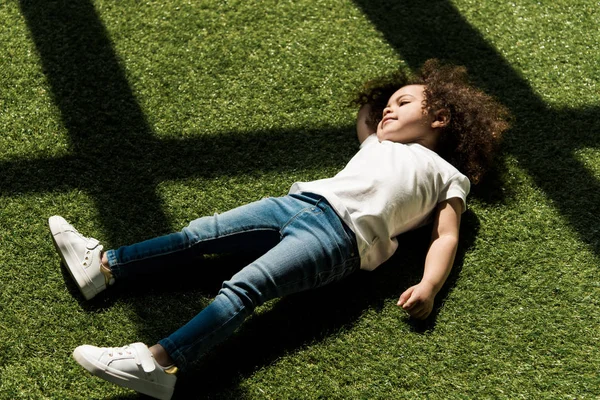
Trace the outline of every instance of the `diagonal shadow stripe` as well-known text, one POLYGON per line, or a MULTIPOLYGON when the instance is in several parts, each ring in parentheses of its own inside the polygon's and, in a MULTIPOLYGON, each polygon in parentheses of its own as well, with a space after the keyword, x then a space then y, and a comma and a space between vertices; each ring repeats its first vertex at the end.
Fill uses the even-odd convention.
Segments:
POLYGON ((29 192, 40 193, 81 188, 89 189, 99 182, 97 175, 115 176, 120 179, 126 173, 139 171, 137 176, 156 182, 197 177, 210 178, 221 176, 236 176, 253 173, 288 172, 305 169, 307 165, 317 165, 321 168, 338 167, 354 152, 356 146, 350 140, 346 147, 337 145, 353 132, 354 126, 347 127, 298 130, 270 130, 247 133, 230 133, 226 135, 206 136, 200 138, 149 140, 142 146, 144 154, 121 152, 116 153, 128 157, 125 161, 113 160, 109 166, 90 165, 86 152, 81 156, 77 154, 54 158, 27 159, 0 161, 0 178, 1 196, 12 196, 29 192), (274 155, 268 158, 256 157, 265 153, 274 155), (229 160, 226 168, 222 164, 223 159, 229 160), (319 147, 319 151, 315 151, 315 142, 319 147), (73 175, 72 171, 83 171, 73 175))
MULTIPOLYGON (((150 235, 169 229, 155 186, 163 180, 191 177, 303 168, 305 160, 319 159, 321 166, 341 166, 352 148, 319 147, 334 140, 308 145, 305 135, 344 136, 351 127, 331 128, 306 132, 260 132, 187 140, 159 140, 153 134, 131 89, 103 25, 90 1, 70 2, 63 0, 48 2, 21 0, 20 5, 41 58, 43 67, 70 138, 71 155, 58 159, 19 160, 0 162, 2 196, 23 192, 46 192, 74 188, 87 190, 96 200, 100 215, 106 216, 104 223, 112 239, 126 226, 135 226, 150 235), (260 151, 277 152, 283 148, 295 150, 284 165, 258 163, 252 155, 260 151), (220 159, 238 148, 233 167, 221 168, 220 159), (128 189, 135 186, 135 193, 128 189)), ((590 223, 597 225, 599 210, 595 194, 600 192, 599 181, 573 157, 573 152, 582 147, 598 147, 597 108, 578 110, 557 110, 549 108, 534 92, 527 82, 510 65, 460 14, 452 4, 446 0, 399 2, 355 0, 357 4, 412 67, 417 68, 426 59, 432 57, 448 58, 467 66, 477 81, 511 108, 516 116, 517 123, 507 141, 506 150, 514 155, 577 230, 584 241, 600 255, 600 232, 587 230, 590 223), (414 19, 413 15, 427 15, 429 23, 423 23, 423 18, 414 19), (552 165, 542 161, 549 159, 556 160, 552 165)))
MULTIPOLYGON (((142 237, 156 235, 170 228, 156 191, 158 184, 166 180, 273 172, 289 172, 306 171, 308 165, 319 169, 342 166, 356 150, 354 127, 327 127, 297 131, 281 131, 273 130, 184 139, 159 139, 154 135, 129 85, 99 17, 90 1, 70 2, 66 0, 44 1, 20 0, 21 7, 42 62, 43 68, 69 136, 70 143, 69 154, 59 158, 28 159, 0 161, 0 196, 14 196, 23 193, 48 193, 80 189, 92 196, 108 236, 106 240, 118 244, 137 241, 142 237), (274 157, 256 157, 257 154, 268 154, 274 157), (122 233, 135 229, 134 233, 122 233)), ((163 314, 152 321, 161 320, 175 308, 178 300, 161 301, 162 293, 153 293, 153 299, 158 305, 150 308, 163 314)), ((361 300, 354 308, 344 304, 345 313, 335 324, 343 324, 354 318, 373 298, 361 295, 361 300)), ((218 390, 231 384, 232 370, 228 367, 216 385, 218 390)), ((143 299, 131 300, 140 315, 148 312, 148 305, 143 299)), ((156 336, 155 326, 138 326, 142 337, 147 329, 154 329, 148 336, 156 336)), ((299 341, 306 340, 306 335, 298 330, 299 341)), ((226 273, 227 266, 219 265, 219 270, 226 273)), ((275 354, 268 351, 267 359, 275 354)), ((187 280, 197 283, 193 276, 187 280)), ((312 335, 320 335, 320 328, 312 335)), ((263 341, 260 331, 256 336, 263 341)), ((202 282, 211 281, 204 276, 202 282)), ((383 296, 380 288, 377 295, 383 296)))
POLYGON ((181 140, 161 140, 154 135, 132 90, 99 16, 90 1, 73 2, 62 0, 49 2, 21 0, 20 5, 38 52, 55 101, 69 135, 69 155, 54 159, 15 160, 0 162, 0 180, 1 196, 7 196, 27 192, 49 192, 76 189, 84 190, 93 197, 111 241, 121 243, 165 232, 170 228, 155 187, 165 180, 251 173, 256 172, 303 170, 306 165, 340 166, 352 151, 353 145, 344 138, 354 127, 328 128, 292 132, 275 130, 241 134, 237 133, 181 140), (123 238, 122 232, 134 229, 140 234, 123 238), (272 158, 256 157, 257 154, 275 154, 272 158), (335 138, 340 143, 347 143, 347 147, 334 146, 335 138))
POLYGON ((552 109, 536 94, 529 84, 482 36, 460 13, 448 0, 418 0, 391 2, 380 0, 353 0, 412 68, 416 69, 426 60, 433 57, 450 60, 466 66, 474 80, 511 109, 516 121, 506 141, 506 151, 516 157, 520 166, 528 172, 538 187, 542 189, 579 234, 581 240, 589 245, 600 256, 600 231, 589 227, 600 226, 599 180, 574 157, 574 151, 585 147, 600 148, 600 125, 596 116, 600 114, 600 109, 596 107, 580 109, 552 109), (414 18, 415 15, 428 18, 414 18))
MULTIPOLYGON (((23 178, 16 188, 29 191, 52 190, 56 187, 83 189, 94 197, 101 216, 110 216, 102 220, 111 236, 126 224, 141 224, 153 231, 165 229, 167 223, 154 187, 129 192, 125 188, 134 187, 137 180, 153 182, 152 178, 146 175, 143 165, 127 160, 143 151, 144 147, 155 142, 142 111, 131 90, 104 27, 90 1, 71 2, 62 0, 49 2, 22 0, 20 6, 41 59, 43 69, 52 91, 54 101, 60 110, 62 120, 69 133, 70 156, 56 160, 41 160, 10 163, 2 166, 14 177, 27 176, 31 183, 24 185, 23 178), (143 207, 125 212, 125 204, 143 204, 143 207)), ((9 192, 12 187, 3 181, 3 188, 9 192)))
POLYGON ((133 150, 138 143, 151 140, 151 130, 141 109, 133 94, 106 30, 90 1, 72 2, 61 0, 47 2, 32 0, 21 0, 20 7, 41 59, 43 70, 51 87, 54 101, 60 109, 63 122, 69 133, 71 149, 74 153, 91 151, 95 154, 102 154, 116 140, 120 146, 128 146, 133 150), (112 141, 103 140, 108 136, 112 141))
MULTIPOLYGON (((64 0, 49 2, 21 0, 21 8, 41 57, 44 70, 70 136, 70 155, 56 159, 19 160, 0 162, 2 196, 26 192, 47 192, 80 189, 87 191, 95 198, 111 241, 124 242, 124 238, 114 239, 125 227, 134 226, 150 235, 168 229, 168 224, 155 186, 163 180, 201 176, 208 177, 249 173, 259 171, 297 170, 318 159, 321 166, 341 166, 354 146, 349 140, 341 150, 330 143, 342 143, 352 126, 301 132, 270 131, 181 140, 160 140, 154 136, 128 83, 99 17, 89 1, 71 2, 64 0), (294 149, 286 164, 260 163, 252 157, 259 152, 277 152, 294 149), (305 138, 326 135, 328 139, 316 144, 305 138), (233 164, 222 167, 222 159, 233 160, 233 164), (146 188, 131 194, 129 187, 146 188)), ((514 111, 518 121, 507 143, 507 150, 515 156, 589 244, 600 254, 599 233, 586 234, 586 227, 591 222, 576 211, 575 205, 584 204, 596 222, 599 210, 594 193, 600 193, 598 181, 573 158, 573 151, 583 146, 599 147, 595 133, 599 128, 593 117, 600 111, 595 108, 580 110, 552 110, 532 91, 532 89, 459 13, 448 1, 417 1, 394 3, 379 1, 355 0, 413 69, 430 57, 448 58, 468 66, 476 79, 514 111), (431 25, 423 25, 423 19, 415 21, 410 17, 416 13, 429 15, 431 25), (541 120, 551 121, 550 129, 539 129, 537 123, 541 120), (538 162, 549 158, 557 160, 552 166, 538 162)), ((355 286, 364 289, 363 281, 355 286)))

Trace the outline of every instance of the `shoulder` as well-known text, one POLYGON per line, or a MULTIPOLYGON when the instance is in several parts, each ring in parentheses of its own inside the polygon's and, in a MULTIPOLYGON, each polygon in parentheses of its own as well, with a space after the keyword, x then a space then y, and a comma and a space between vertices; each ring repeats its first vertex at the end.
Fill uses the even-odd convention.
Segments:
POLYGON ((437 188, 438 198, 438 204, 454 198, 453 202, 458 201, 461 203, 462 212, 466 210, 466 200, 469 193, 471 185, 468 177, 461 172, 453 165, 432 150, 420 145, 415 145, 414 150, 422 154, 419 158, 423 163, 423 168, 427 170, 426 173, 429 178, 435 181, 431 183, 437 188))
POLYGON ((362 141, 360 145, 360 149, 364 148, 370 145, 375 143, 379 143, 376 132, 368 136, 362 141))

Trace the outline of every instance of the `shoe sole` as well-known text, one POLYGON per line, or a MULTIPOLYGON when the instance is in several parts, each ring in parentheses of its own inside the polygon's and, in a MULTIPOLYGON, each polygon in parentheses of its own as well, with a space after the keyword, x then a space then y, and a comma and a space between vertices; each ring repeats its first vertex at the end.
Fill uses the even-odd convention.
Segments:
POLYGON ((62 218, 54 216, 50 218, 48 222, 54 245, 69 273, 77 284, 81 292, 86 300, 89 300, 99 293, 94 287, 92 282, 83 269, 78 263, 73 263, 68 260, 69 257, 77 260, 77 255, 73 254, 72 249, 62 237, 62 218))
POLYGON ((163 400, 170 400, 174 391, 174 387, 151 383, 144 381, 137 377, 132 375, 123 375, 123 372, 101 363, 96 360, 87 358, 83 352, 76 348, 73 354, 75 361, 92 374, 117 385, 134 390, 137 392, 163 400))

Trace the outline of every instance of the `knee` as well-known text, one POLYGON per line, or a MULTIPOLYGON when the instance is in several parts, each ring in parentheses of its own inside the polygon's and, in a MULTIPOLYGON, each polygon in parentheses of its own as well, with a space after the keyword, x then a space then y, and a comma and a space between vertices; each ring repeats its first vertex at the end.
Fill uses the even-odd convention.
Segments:
POLYGON ((247 309, 249 313, 253 313, 254 309, 262 304, 266 301, 262 292, 257 287, 246 281, 238 281, 230 280, 224 282, 218 294, 225 296, 229 301, 237 306, 247 309))
POLYGON ((205 220, 209 217, 202 217, 192 221, 185 227, 181 230, 181 233, 185 235, 187 237, 191 239, 192 239, 197 236, 200 231, 205 227, 207 221, 205 220))
POLYGON ((179 233, 184 236, 187 241, 189 245, 193 245, 202 239, 213 238, 218 234, 218 230, 215 219, 215 216, 206 216, 198 218, 192 221, 185 227, 179 233))

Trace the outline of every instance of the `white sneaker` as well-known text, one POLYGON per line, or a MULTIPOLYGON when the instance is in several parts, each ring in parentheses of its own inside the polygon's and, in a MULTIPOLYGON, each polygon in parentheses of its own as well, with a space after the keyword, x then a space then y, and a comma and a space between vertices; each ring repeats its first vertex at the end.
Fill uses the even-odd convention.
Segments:
POLYGON ((93 374, 108 381, 116 384, 159 399, 169 400, 172 396, 177 378, 175 375, 177 367, 164 368, 157 363, 147 346, 142 343, 136 343, 120 348, 100 348, 88 345, 79 346, 74 350, 73 357, 80 365, 93 374))
POLYGON ((92 298, 105 289, 108 284, 112 283, 112 280, 109 281, 101 271, 101 263, 100 256, 103 248, 96 239, 84 237, 71 225, 63 218, 59 216, 53 216, 49 218, 49 226, 55 246, 70 274, 76 282, 84 297, 88 300, 92 298))

